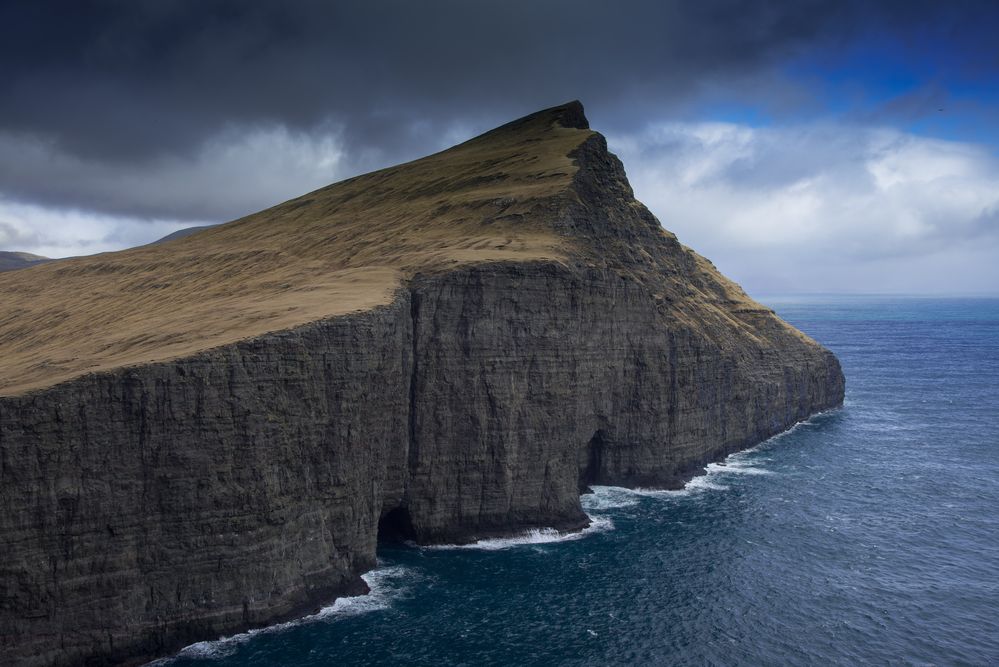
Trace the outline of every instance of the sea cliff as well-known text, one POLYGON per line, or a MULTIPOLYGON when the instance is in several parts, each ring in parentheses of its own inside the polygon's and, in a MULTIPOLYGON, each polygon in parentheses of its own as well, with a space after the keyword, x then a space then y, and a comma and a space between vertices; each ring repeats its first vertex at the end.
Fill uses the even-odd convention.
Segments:
POLYGON ((378 537, 427 543, 465 541, 546 525, 569 531, 588 524, 578 498, 589 483, 676 487, 713 459, 756 443, 843 401, 844 380, 836 357, 754 301, 675 238, 634 198, 621 164, 573 103, 534 114, 433 157, 338 184, 260 214, 154 247, 26 269, 0 276, 0 293, 15 303, 0 332, 9 380, 0 395, 0 663, 17 665, 115 664, 142 661, 190 643, 298 615, 365 588, 359 575, 374 566, 378 537), (25 345, 60 307, 103 313, 134 297, 135 309, 165 298, 177 313, 227 303, 225 293, 206 306, 182 282, 205 280, 214 260, 234 271, 273 271, 253 293, 227 292, 237 304, 254 304, 258 319, 206 319, 204 335, 161 308, 142 319, 158 329, 113 346, 99 331, 64 358, 25 345), (37 283, 62 278, 62 291, 93 292, 104 276, 120 276, 118 287, 62 305, 35 306, 37 283), (179 348, 155 335, 175 329, 185 342, 179 348), (309 307, 287 319, 298 289, 309 307), (256 251, 233 257, 235 239, 256 251))

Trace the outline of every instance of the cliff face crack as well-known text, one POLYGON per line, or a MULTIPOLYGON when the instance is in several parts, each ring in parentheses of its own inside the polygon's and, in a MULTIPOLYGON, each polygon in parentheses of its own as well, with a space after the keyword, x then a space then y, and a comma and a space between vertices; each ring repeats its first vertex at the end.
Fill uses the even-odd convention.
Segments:
POLYGON ((582 468, 579 483, 579 487, 581 491, 585 490, 589 485, 597 483, 601 480, 601 471, 603 467, 603 462, 606 434, 602 429, 596 431, 590 439, 585 448, 585 467, 582 468))
POLYGON ((411 371, 409 381, 408 412, 408 432, 407 455, 408 474, 406 476, 408 488, 408 479, 419 463, 418 422, 418 407, 417 400, 419 385, 419 330, 420 296, 415 289, 411 289, 409 293, 410 303, 410 311, 409 315, 412 340, 410 362, 411 371))

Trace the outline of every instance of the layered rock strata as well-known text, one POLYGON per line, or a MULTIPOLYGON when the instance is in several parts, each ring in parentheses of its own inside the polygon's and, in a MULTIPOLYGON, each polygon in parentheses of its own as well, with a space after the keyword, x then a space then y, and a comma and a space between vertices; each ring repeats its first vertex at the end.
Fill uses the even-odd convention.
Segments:
MULTIPOLYGON (((16 665, 116 664, 162 655, 189 643, 285 619, 365 589, 360 574, 373 567, 379 536, 426 543, 463 541, 545 525, 572 531, 588 524, 578 497, 589 483, 675 487, 711 460, 769 437, 843 400, 844 381, 836 357, 750 299, 697 254, 679 244, 632 195, 622 167, 574 103, 535 114, 453 149, 461 181, 438 175, 451 150, 429 158, 433 177, 418 173, 430 213, 450 220, 439 255, 356 261, 371 251, 371 236, 338 238, 337 207, 357 178, 261 214, 284 235, 259 236, 262 245, 287 237, 282 253, 323 251, 300 240, 328 220, 343 274, 386 276, 370 303, 281 328, 226 340, 223 325, 204 343, 142 362, 88 350, 95 373, 61 361, 48 382, 43 364, 17 346, 28 325, 0 327, 0 342, 15 358, 0 409, 0 663, 16 665), (306 200, 326 206, 299 229, 287 217, 306 200), (470 169, 468 156, 490 155, 470 169)), ((252 232, 263 222, 252 217, 146 251, 212 259, 211 240, 252 232)), ((67 261, 69 279, 140 265, 134 254, 67 261)), ((360 178, 365 192, 426 166, 420 161, 360 178)), ((25 300, 19 313, 25 321, 48 321, 25 300)), ((0 283, 0 293, 30 293, 28 283, 0 283)), ((163 268, 162 255, 140 255, 141 265, 163 268)), ((42 267, 15 272, 22 276, 58 269, 42 267)))

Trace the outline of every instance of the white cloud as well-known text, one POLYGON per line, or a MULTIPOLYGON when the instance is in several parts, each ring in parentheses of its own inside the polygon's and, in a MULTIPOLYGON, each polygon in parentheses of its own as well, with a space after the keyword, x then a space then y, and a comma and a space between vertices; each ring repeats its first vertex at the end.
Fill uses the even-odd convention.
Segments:
POLYGON ((669 123, 653 126, 638 134, 610 138, 611 147, 624 161, 637 195, 680 240, 712 259, 725 272, 752 292, 809 291, 997 292, 999 280, 999 160, 981 146, 921 137, 889 129, 823 125, 771 128, 757 128, 725 123, 669 123))
MULTIPOLYGON (((86 159, 63 153, 55 143, 30 136, 0 132, 0 250, 15 250, 60 257, 116 250, 148 243, 181 228, 224 222, 252 213, 366 170, 399 161, 391 150, 345 150, 338 128, 332 126, 310 133, 293 131, 278 125, 252 128, 233 128, 215 137, 190 156, 166 154, 141 164, 86 159)), ((464 125, 454 124, 435 140, 436 150, 464 140, 474 132, 464 125)), ((408 128, 414 136, 429 131, 425 127, 408 128)))
POLYGON ((0 198, 0 250, 23 251, 50 257, 63 257, 111 251, 148 243, 180 229, 197 224, 189 221, 153 220, 95 214, 76 210, 55 209, 31 204, 24 204, 0 198))
POLYGON ((64 153, 54 143, 26 135, 0 134, 0 174, 8 195, 14 191, 30 201, 61 202, 84 209, 123 215, 222 222, 259 210, 338 180, 347 175, 337 130, 312 134, 290 131, 281 125, 227 131, 205 143, 197 152, 189 156, 165 154, 140 165, 85 159, 64 153))
POLYGON ((273 205, 348 176, 336 132, 311 134, 292 132, 281 126, 226 132, 208 142, 193 156, 165 155, 139 167, 104 161, 86 160, 60 152, 55 144, 24 135, 0 134, 0 170, 5 185, 12 190, 33 192, 39 201, 66 202, 66 206, 49 203, 44 205, 9 198, 0 190, 0 250, 17 250, 58 257, 117 250, 147 243, 184 227, 224 222, 273 205))
MULTIPOLYGON (((999 159, 980 146, 920 137, 888 129, 814 124, 794 127, 758 128, 727 123, 663 123, 631 135, 610 137, 611 148, 623 158, 636 193, 681 240, 711 258, 724 272, 753 292, 822 291, 997 292, 999 283, 999 159)), ((337 132, 298 133, 278 126, 222 133, 191 156, 162 156, 138 169, 63 155, 55 145, 20 136, 0 134, 0 172, 6 185, 49 183, 36 201, 65 201, 75 209, 0 198, 0 249, 32 252, 54 257, 114 250, 147 243, 183 227, 225 221, 266 207, 348 176, 385 158, 345 154, 337 132)), ((455 125, 447 136, 457 142, 471 131, 455 125)))

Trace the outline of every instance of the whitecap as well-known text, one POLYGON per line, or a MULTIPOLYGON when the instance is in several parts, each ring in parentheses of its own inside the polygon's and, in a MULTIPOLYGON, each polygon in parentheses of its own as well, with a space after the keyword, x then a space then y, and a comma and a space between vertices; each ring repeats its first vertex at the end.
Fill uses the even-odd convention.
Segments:
POLYGON ((522 546, 557 543, 578 540, 592 534, 611 530, 615 527, 609 518, 600 516, 590 516, 591 522, 589 526, 579 531, 569 532, 563 532, 553 528, 545 528, 531 529, 517 535, 506 537, 482 539, 468 544, 452 544, 428 545, 420 548, 427 550, 451 550, 464 549, 493 551, 522 546))
POLYGON ((309 619, 323 619, 333 617, 349 617, 389 608, 392 600, 405 591, 404 582, 414 573, 409 569, 401 566, 380 567, 361 576, 370 588, 369 594, 346 597, 342 597, 335 600, 333 604, 318 611, 309 619))
POLYGON ((580 497, 583 509, 588 512, 628 507, 638 504, 639 500, 635 493, 631 490, 612 486, 591 486, 591 492, 580 497))
POLYGON ((610 509, 631 506, 637 504, 640 498, 658 498, 663 499, 681 497, 708 490, 726 490, 728 487, 708 481, 705 476, 698 476, 687 482, 683 488, 679 489, 633 488, 591 485, 597 500, 587 500, 589 496, 583 496, 584 508, 588 510, 597 509, 610 509), (605 502, 601 500, 601 497, 611 499, 605 502), (597 503, 600 507, 595 507, 590 503, 597 503))
POLYGON ((737 460, 727 460, 723 463, 711 463, 706 466, 707 475, 732 474, 761 475, 771 475, 775 472, 751 464, 753 463, 737 460))
POLYGON ((368 594, 338 598, 330 605, 312 614, 286 622, 251 630, 222 638, 194 643, 182 649, 172 656, 147 663, 146 667, 166 667, 178 658, 203 658, 216 659, 230 656, 236 652, 240 646, 261 634, 280 632, 295 626, 314 622, 355 616, 389 608, 392 600, 407 590, 404 583, 414 571, 401 566, 378 567, 378 568, 362 575, 362 579, 369 585, 370 590, 368 594))
POLYGON ((688 492, 709 491, 720 491, 729 490, 728 486, 712 482, 709 475, 703 475, 694 478, 687 482, 683 490, 688 492))

